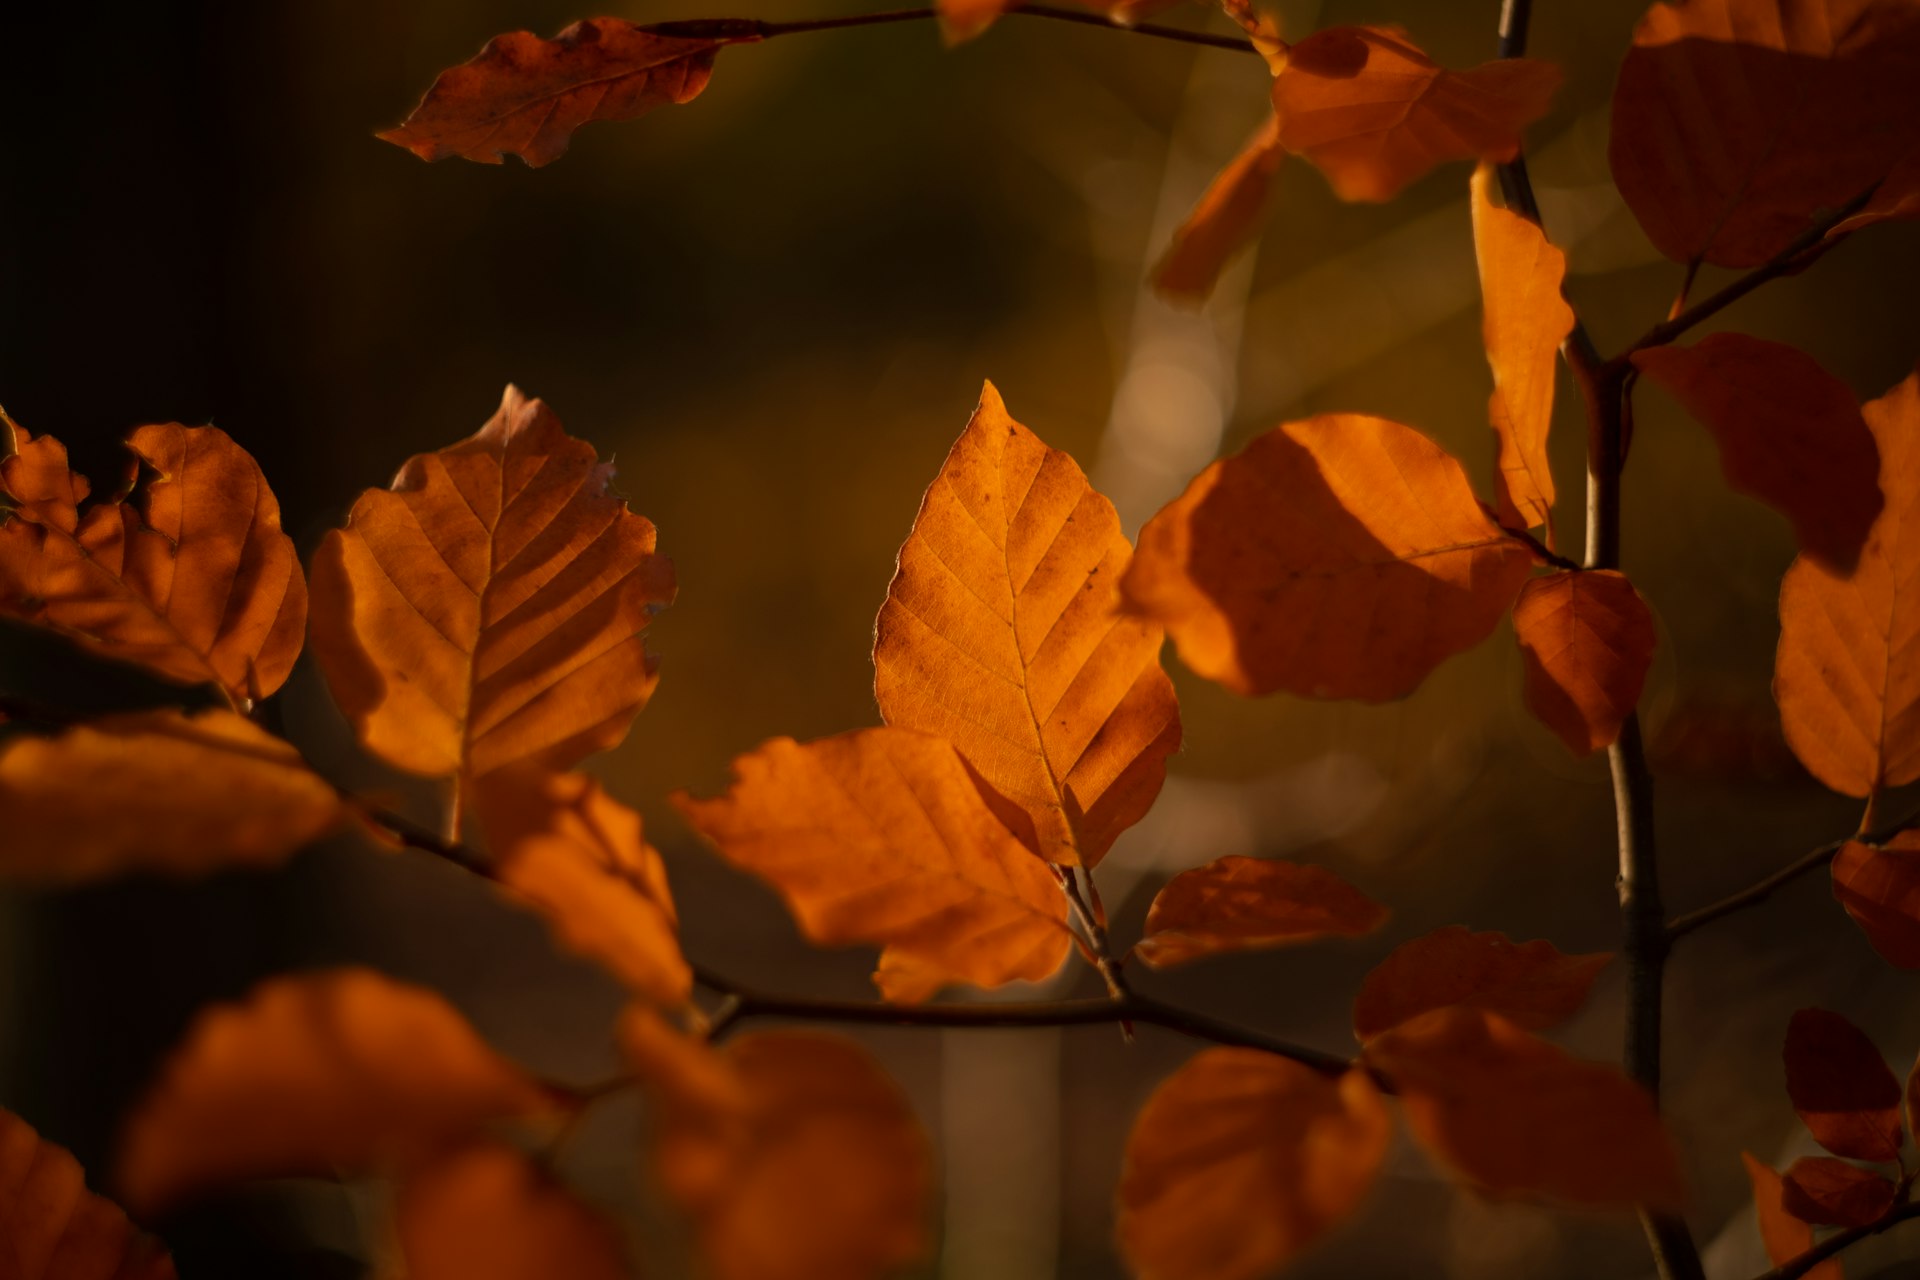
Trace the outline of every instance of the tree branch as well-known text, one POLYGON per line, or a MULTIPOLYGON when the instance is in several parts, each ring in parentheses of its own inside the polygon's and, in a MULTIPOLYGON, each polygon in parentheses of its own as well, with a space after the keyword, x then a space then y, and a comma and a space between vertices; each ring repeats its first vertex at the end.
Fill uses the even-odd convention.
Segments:
MULTIPOLYGON (((819 19, 779 22, 745 19, 698 19, 647 24, 642 29, 658 35, 694 39, 770 39, 788 35, 939 18, 940 14, 936 8, 919 8, 819 19)), ((1091 26, 1182 43, 1251 54, 1259 52, 1249 39, 1147 23, 1125 24, 1098 13, 1039 4, 1015 4, 1003 16, 1030 17, 1091 26)))
POLYGON ((1794 1258, 1758 1276, 1754 1280, 1799 1280, 1820 1264, 1863 1240, 1883 1232, 1900 1223, 1920 1216, 1920 1203, 1900 1204, 1872 1223, 1840 1231, 1794 1258))

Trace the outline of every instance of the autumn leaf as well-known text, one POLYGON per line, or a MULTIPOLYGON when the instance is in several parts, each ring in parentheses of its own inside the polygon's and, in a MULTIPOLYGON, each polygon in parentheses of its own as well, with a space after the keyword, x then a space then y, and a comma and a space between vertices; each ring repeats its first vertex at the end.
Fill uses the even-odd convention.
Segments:
POLYGON ((1880 454, 1879 482, 1885 498, 1851 574, 1843 575, 1803 553, 1787 571, 1780 595, 1781 636, 1776 656, 1774 688, 1787 741, 1806 768, 1825 785, 1848 795, 1865 796, 1920 779, 1920 451, 1920 372, 1861 409, 1880 454))
POLYGON ((460 1014, 435 993, 356 968, 268 980, 242 1002, 202 1010, 127 1125, 118 1173, 129 1204, 153 1212, 233 1181, 270 1176, 319 1176, 410 1166, 493 1121, 551 1113, 559 1102, 548 1090, 489 1049, 460 1014))
POLYGON ((1460 72, 1438 66, 1394 27, 1345 26, 1319 30, 1291 47, 1273 85, 1273 100, 1285 149, 1305 156, 1325 173, 1338 196, 1348 201, 1386 201, 1440 163, 1459 160, 1509 161, 1519 152, 1522 128, 1544 114, 1563 76, 1554 65, 1527 58, 1500 59, 1460 72))
POLYGON ((234 866, 268 866, 279 862, 340 824, 346 810, 335 788, 308 769, 296 750, 235 712, 211 709, 190 715, 170 710, 125 713, 77 725, 53 737, 15 736, 0 749, 0 823, 8 833, 0 845, 0 875, 54 883, 74 883, 138 870, 190 876, 234 866))
MULTIPOLYGON (((1768 1257, 1776 1266, 1786 1263, 1804 1253, 1814 1245, 1811 1226, 1791 1214, 1785 1207, 1785 1183, 1779 1174, 1750 1154, 1743 1152, 1742 1158, 1753 1189, 1760 1232, 1768 1257)), ((1839 1261, 1826 1261, 1806 1273, 1806 1280, 1843 1280, 1839 1261)))
POLYGON ((1495 1013, 1523 1030, 1543 1031, 1561 1024, 1585 1005, 1598 972, 1612 959, 1610 953, 1564 954, 1543 939, 1516 944, 1501 932, 1476 933, 1460 926, 1448 926, 1400 945, 1367 975, 1354 1002, 1355 1034, 1363 1043, 1430 1010, 1457 1005, 1495 1013))
POLYGON ((1677 1154, 1648 1094, 1614 1067, 1582 1061, 1486 1009, 1455 1007, 1435 1009, 1378 1035, 1366 1046, 1365 1061, 1393 1081, 1411 1132, 1438 1161, 1490 1195, 1537 1198, 1579 1206, 1678 1209, 1686 1199, 1677 1154))
POLYGON ((185 684, 215 683, 238 706, 278 690, 302 647, 308 595, 293 542, 280 528, 280 507, 253 458, 216 427, 140 426, 126 444, 150 478, 140 485, 131 470, 126 491, 85 506, 89 482, 69 469, 65 448, 49 436, 30 438, 17 425, 12 431, 16 451, 0 462, 0 611, 52 628, 102 655, 137 664, 185 684))
POLYGON ((408 1280, 544 1280, 549 1276, 572 1280, 618 1280, 632 1274, 625 1263, 623 1242, 613 1224, 578 1200, 517 1150, 494 1142, 475 1142, 450 1151, 413 1171, 401 1185, 396 1199, 395 1228, 408 1280))
POLYGON ((1838 209, 1877 183, 1920 141, 1920 15, 1907 0, 1689 0, 1682 4, 1655 3, 1640 21, 1614 89, 1609 156, 1616 185, 1652 241, 1668 258, 1734 267, 1756 266, 1784 249, 1822 213, 1838 209))
POLYGON ((1876 1220, 1893 1205, 1896 1195, 1895 1183, 1883 1174, 1830 1157, 1812 1157, 1796 1160, 1784 1177, 1783 1206, 1788 1213, 1812 1225, 1861 1226, 1876 1220))
POLYGON ((1803 552, 1842 573, 1852 570, 1883 502, 1878 480, 1880 464, 1874 438, 1851 391, 1810 357, 1791 346, 1735 333, 1716 333, 1692 347, 1664 346, 1634 352, 1633 364, 1671 394, 1714 435, 1728 485, 1773 507, 1790 519, 1803 552))
POLYGON ((1132 950, 1142 961, 1155 968, 1166 968, 1221 952, 1289 945, 1329 937, 1359 937, 1376 930, 1386 919, 1388 910, 1324 867, 1232 855, 1179 874, 1160 891, 1150 907, 1143 937, 1132 950))
POLYGON ((1114 591, 1132 553, 1111 503, 1092 489, 1078 465, 1011 418, 991 383, 925 496, 875 625, 875 694, 886 723, 947 738, 985 782, 993 809, 1031 848, 1050 861, 1094 866, 1120 833, 1145 814, 1164 782, 1165 761, 1181 741, 1177 700, 1159 660, 1161 629, 1116 613, 1114 591))
POLYGON ((1881 222, 1893 220, 1910 220, 1920 216, 1920 146, 1916 146, 1894 164, 1887 177, 1861 211, 1837 224, 1829 234, 1830 240, 1881 222))
POLYGON ((1393 1124, 1379 1093, 1364 1071, 1350 1071, 1336 1079, 1281 1057, 1248 1049, 1215 1047, 1197 1055, 1153 1092, 1129 1136, 1118 1194, 1118 1238, 1137 1275, 1152 1280, 1255 1280, 1287 1262, 1355 1213, 1381 1170, 1393 1124))
POLYGON ((345 529, 331 532, 314 557, 312 645, 340 706, 368 748, 397 767, 424 774, 480 777, 515 761, 562 769, 620 740, 654 688, 656 660, 645 651, 644 630, 676 592, 672 565, 655 551, 655 528, 610 491, 612 465, 598 462, 592 446, 567 436, 550 409, 509 386, 496 415, 467 442, 408 460, 390 490, 368 490, 354 506, 345 529))
POLYGON ((921 1001, 950 981, 991 987, 1015 980, 1039 981, 1058 970, 1070 947, 1065 898, 1049 869, 995 818, 956 749, 941 739, 903 729, 878 727, 804 744, 781 737, 734 761, 734 786, 718 799, 698 800, 680 792, 673 800, 687 821, 731 863, 768 881, 782 896, 809 940, 828 947, 863 942, 883 946, 882 974, 913 979, 881 983, 890 1000, 921 1001))
POLYGON ((1388 700, 1410 693, 1440 661, 1483 640, 1507 610, 1534 560, 1531 547, 1502 530, 1477 501, 1458 462, 1421 433, 1391 421, 1355 414, 1331 414, 1282 425, 1258 438, 1239 454, 1211 465, 1145 526, 1120 591, 1127 608, 1166 627, 1188 667, 1238 693, 1388 700))
MULTIPOLYGON (((1017 0, 936 0, 942 34, 948 45, 956 45, 975 38, 1017 5, 1017 0)), ((1076 0, 1080 7, 1108 16, 1116 25, 1127 26, 1160 9, 1168 7, 1175 0, 1076 0)))
POLYGON ((1637 705, 1655 649, 1656 637, 1652 614, 1626 577, 1615 570, 1558 572, 1525 582, 1513 609, 1513 623, 1523 662, 1525 703, 1536 718, 1553 730, 1577 757, 1613 744, 1637 705))
POLYGON ((42 1139, 22 1118, 0 1108, 0 1276, 8 1280, 176 1280, 176 1270, 165 1249, 137 1229, 117 1205, 88 1191, 81 1166, 68 1151, 42 1139))
POLYGON ((1896 1161, 1903 1141, 1900 1086, 1872 1041, 1841 1015, 1813 1007, 1797 1011, 1790 1022, 1784 1049, 1787 1090, 1794 1108, 1816 1140, 1834 1155, 1875 1162, 1896 1161))
POLYGON ((1153 286, 1160 296, 1179 305, 1198 306, 1210 295, 1225 264, 1233 254, 1256 237, 1285 150, 1280 144, 1280 120, 1270 115, 1234 160, 1216 176, 1192 211, 1173 234, 1171 244, 1152 271, 1153 286))
POLYGON ((634 992, 669 1007, 686 1004, 691 990, 691 971, 679 947, 677 917, 660 854, 644 840, 639 814, 609 798, 594 779, 581 774, 558 775, 525 766, 499 769, 475 795, 474 806, 487 837, 493 875, 511 896, 526 903, 547 920, 564 946, 600 964, 634 992))
POLYGON ((1488 410, 1498 443, 1495 483, 1496 508, 1503 523, 1517 528, 1550 527, 1555 490, 1547 448, 1554 397, 1558 347, 1574 326, 1574 314, 1562 295, 1566 257, 1531 219, 1492 204, 1493 170, 1484 163, 1476 169, 1471 182, 1472 219, 1483 306, 1483 339, 1495 384, 1488 410))
POLYGON ((1890 963, 1904 969, 1920 969, 1920 832, 1902 832, 1880 846, 1852 840, 1840 848, 1831 869, 1834 896, 1866 935, 1875 952, 1890 963))

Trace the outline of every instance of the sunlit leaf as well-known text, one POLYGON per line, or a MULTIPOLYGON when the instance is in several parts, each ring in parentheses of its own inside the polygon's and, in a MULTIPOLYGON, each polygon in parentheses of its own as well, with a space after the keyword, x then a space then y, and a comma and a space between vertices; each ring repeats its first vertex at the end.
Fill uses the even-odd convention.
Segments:
POLYGON ((1888 962, 1905 969, 1920 969, 1920 832, 1902 832, 1878 847, 1854 840, 1841 848, 1832 865, 1833 895, 1865 933, 1872 947, 1888 962))
POLYGON ((1177 303, 1197 306, 1211 293, 1228 259, 1257 236, 1273 182, 1286 152, 1280 144, 1280 120, 1270 115, 1237 156, 1218 174, 1174 235, 1168 248, 1154 268, 1152 279, 1157 294, 1177 303))
POLYGON ((119 1206, 88 1191, 83 1170, 68 1151, 44 1140, 21 1118, 0 1108, 0 1276, 8 1280, 176 1280, 176 1271, 164 1248, 134 1227, 119 1206))
POLYGON ((580 1201, 514 1148, 491 1142, 477 1142, 454 1149, 411 1172, 396 1197, 395 1228, 408 1280, 547 1280, 550 1276, 575 1280, 616 1280, 633 1274, 625 1264, 623 1243, 613 1224, 580 1201))
MULTIPOLYGON (((1776 1265, 1784 1264, 1810 1249, 1814 1244, 1812 1227, 1786 1210, 1784 1202, 1785 1183, 1779 1174, 1750 1154, 1743 1152, 1742 1158, 1753 1189, 1760 1233, 1769 1259, 1776 1265)), ((1841 1265, 1836 1259, 1823 1263, 1806 1273, 1806 1280, 1842 1280, 1841 1265)))
POLYGON ((1797 1010, 1790 1022, 1784 1049, 1787 1090, 1793 1106, 1816 1140, 1834 1155, 1876 1162, 1894 1162, 1902 1145, 1901 1088, 1875 1044, 1843 1016, 1820 1008, 1797 1010))
POLYGON ((1525 582, 1513 608, 1513 623, 1523 662, 1525 702, 1531 712, 1580 757, 1612 744, 1637 703, 1657 644, 1652 614, 1626 577, 1615 571, 1562 571, 1525 582))
POLYGON ((1810 1157, 1796 1160, 1784 1177, 1783 1206, 1787 1212, 1809 1224, 1847 1227, 1864 1225, 1877 1219, 1892 1206, 1896 1197, 1896 1184, 1884 1174, 1830 1157, 1810 1157))
POLYGON ((1374 931, 1387 919, 1387 909, 1323 867, 1232 855, 1179 874, 1160 891, 1149 910, 1144 934, 1133 953, 1153 968, 1165 968, 1221 952, 1290 945, 1327 937, 1358 937, 1374 931))
POLYGON ((1516 944, 1501 932, 1476 933, 1460 926, 1447 926, 1400 945, 1367 975, 1354 1002, 1355 1035, 1363 1042, 1433 1009, 1458 1006, 1487 1010, 1526 1030, 1547 1030, 1564 1022, 1585 1005, 1596 977, 1611 959, 1610 953, 1564 954, 1543 939, 1516 944))

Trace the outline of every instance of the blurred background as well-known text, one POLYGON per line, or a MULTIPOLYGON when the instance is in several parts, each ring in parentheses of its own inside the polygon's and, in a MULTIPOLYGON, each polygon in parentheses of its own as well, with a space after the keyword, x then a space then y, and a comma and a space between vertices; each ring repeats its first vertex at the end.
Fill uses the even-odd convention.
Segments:
MULTIPOLYGON (((1174 224, 1264 115, 1267 72, 1255 58, 1019 17, 950 52, 929 22, 804 36, 723 51, 706 95, 633 124, 588 126, 549 169, 422 163, 371 135, 401 118, 435 75, 502 30, 558 31, 577 0, 184 0, 138 6, 8 5, 0 174, 0 404, 103 481, 119 472, 118 438, 143 421, 216 422, 259 457, 304 553, 407 456, 469 435, 514 381, 619 463, 618 485, 658 526, 682 593, 651 631, 664 679, 627 743, 591 764, 667 855, 692 956, 743 981, 787 993, 864 997, 872 955, 802 947, 773 895, 699 849, 664 800, 673 789, 720 790, 731 757, 778 733, 806 739, 874 723, 870 627, 923 491, 990 377, 1021 421, 1080 460, 1134 529, 1208 461, 1283 419, 1336 409, 1395 416, 1444 442, 1486 489, 1493 454, 1463 165, 1443 168, 1389 206, 1342 206, 1308 165, 1286 166, 1268 231, 1201 314, 1168 309, 1142 283, 1174 224)), ((1507 629, 1386 707, 1235 698, 1177 668, 1187 736, 1158 806, 1101 869, 1120 939, 1134 937, 1154 889, 1176 871, 1231 852, 1324 862, 1396 910, 1375 939, 1211 961, 1141 981, 1148 990, 1334 1050, 1351 1047, 1347 1003, 1361 975, 1397 942, 1449 922, 1595 951, 1616 945, 1612 816, 1604 762, 1574 760, 1523 712, 1516 652, 1507 629)), ((498 1044, 552 1075, 584 1082, 610 1073, 614 988, 460 873, 339 841, 274 874, 0 897, 0 1098, 105 1179, 118 1118, 194 1008, 275 971, 360 962, 445 990, 498 1044)), ((1659 615, 1661 647, 1646 699, 1669 907, 1698 907, 1853 828, 1858 810, 1805 778, 1782 745, 1769 693, 1778 581, 1794 550, 1785 521, 1723 487, 1709 436, 1645 387, 1627 489, 1626 564, 1659 615)), ((922 1273, 962 1280, 1115 1277, 1110 1206, 1122 1142, 1140 1101, 1196 1047, 1166 1033, 866 1032, 940 1142, 939 1246, 922 1273)), ((1667 1099, 1698 1191, 1694 1220, 1720 1278, 1764 1270, 1738 1152, 1783 1164, 1809 1148, 1785 1100, 1778 1049, 1792 1009, 1824 1003, 1870 1029, 1900 1071, 1920 1046, 1913 980, 1879 963, 1815 876, 1681 946, 1671 970, 1667 1099)), ((1571 253, 1570 294, 1609 353, 1663 315, 1680 275, 1647 244, 1607 182, 1607 99, 1637 2, 1540 3, 1533 51, 1568 68, 1567 87, 1528 140, 1549 232, 1571 253)), ((1624 1277, 1648 1270, 1633 1223, 1481 1202, 1399 1150, 1364 1216, 1297 1269, 1321 1277, 1624 1277)), ((1867 398, 1898 382, 1920 354, 1920 233, 1881 227, 1727 312, 1724 323, 1801 345, 1867 398)), ((186 1276, 357 1276, 379 1247, 378 1189, 270 1186, 165 1224, 186 1276)), ((568 1152, 566 1172, 631 1226, 647 1275, 683 1274, 685 1245, 635 1173, 636 1111, 608 1108, 568 1152)), ((1395 20, 1448 66, 1491 57, 1497 0, 1285 1, 1283 28, 1395 20)), ((347 736, 307 663, 279 700, 282 727, 324 760, 345 761, 347 736)), ((614 16, 801 18, 856 11, 843 0, 636 0, 614 16)), ((0 651, 6 683, 104 701, 140 694, 90 670, 57 675, 15 634, 0 651)), ((1554 452, 1565 547, 1581 539, 1581 427, 1566 379, 1554 452)), ((1564 1043, 1594 1058, 1616 1055, 1621 974, 1610 971, 1564 1043)), ((1851 1275, 1920 1275, 1920 1233, 1850 1254, 1851 1275)), ((1165 20, 1230 29, 1196 5, 1165 20)), ((1082 971, 1045 994, 1093 991, 1082 971)))

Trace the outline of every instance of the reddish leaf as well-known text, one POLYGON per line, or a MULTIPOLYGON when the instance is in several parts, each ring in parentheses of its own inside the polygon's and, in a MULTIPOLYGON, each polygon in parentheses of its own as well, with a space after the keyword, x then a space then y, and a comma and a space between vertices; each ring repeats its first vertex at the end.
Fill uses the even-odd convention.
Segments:
POLYGON ((476 1142, 453 1150, 412 1172, 403 1183, 396 1199, 395 1228, 408 1280, 542 1280, 562 1276, 570 1280, 618 1280, 631 1274, 625 1263, 623 1242, 613 1224, 590 1209, 514 1148, 491 1142, 476 1142))
POLYGON ((1817 1141, 1834 1155, 1875 1162, 1896 1161, 1903 1139, 1900 1111, 1902 1091, 1875 1044, 1844 1017, 1826 1010, 1811 1008, 1797 1011, 1790 1022, 1784 1049, 1787 1089, 1794 1108, 1817 1141))
POLYGON ((1246 146, 1213 181, 1173 236, 1172 242, 1153 270, 1153 286, 1159 295, 1177 304, 1198 306, 1211 293, 1224 266, 1239 249, 1256 238, 1269 198, 1272 185, 1286 151, 1280 146, 1280 121, 1270 115, 1246 146))
POLYGON ((1888 176, 1865 207, 1858 213, 1844 220, 1829 233, 1829 238, 1837 238, 1880 222, 1892 220, 1910 220, 1920 216, 1920 147, 1916 147, 1895 163, 1888 176))
POLYGON ((1531 712, 1561 738, 1576 756, 1585 756, 1616 741, 1625 719, 1636 709, 1657 640, 1650 610, 1624 575, 1610 571, 1562 571, 1526 582, 1513 608, 1513 622, 1523 661, 1525 702, 1531 712))
POLYGON ((1833 895, 1865 933, 1871 945, 1886 961, 1904 969, 1920 969, 1920 832, 1902 832, 1878 847, 1854 840, 1841 848, 1832 865, 1833 895))
POLYGON ((163 1248, 135 1228, 117 1205, 87 1191, 83 1172, 71 1153, 41 1138, 22 1118, 0 1109, 0 1276, 7 1280, 176 1280, 175 1267, 163 1248))
POLYGON ((1331 936, 1358 937, 1376 930, 1388 916, 1388 910, 1325 868, 1234 855, 1176 875, 1155 897, 1146 921, 1145 935, 1133 949, 1142 961, 1155 968, 1167 968, 1219 952, 1289 945, 1331 936))
MULTIPOLYGON (((1806 1252, 1814 1244, 1811 1226, 1789 1213, 1784 1204, 1785 1185, 1780 1175, 1748 1153, 1743 1153, 1742 1158, 1753 1188, 1760 1232, 1769 1259, 1777 1266, 1788 1262, 1806 1252)), ((1806 1273, 1806 1280, 1842 1280, 1841 1264, 1836 1260, 1824 1262, 1806 1273)))
POLYGON ((1896 1195, 1896 1184, 1885 1175, 1830 1157, 1813 1157, 1796 1160, 1784 1177, 1783 1206, 1788 1213, 1811 1225, 1860 1226, 1875 1221, 1893 1205, 1896 1195))
POLYGON ((1354 1003, 1355 1035, 1364 1042, 1430 1010, 1459 1005, 1493 1012, 1525 1030, 1545 1030, 1564 1022, 1585 1005, 1595 978, 1611 959, 1610 953, 1564 954, 1543 939, 1517 944, 1498 932, 1474 933, 1461 926, 1448 926, 1400 945, 1366 977, 1354 1003))

